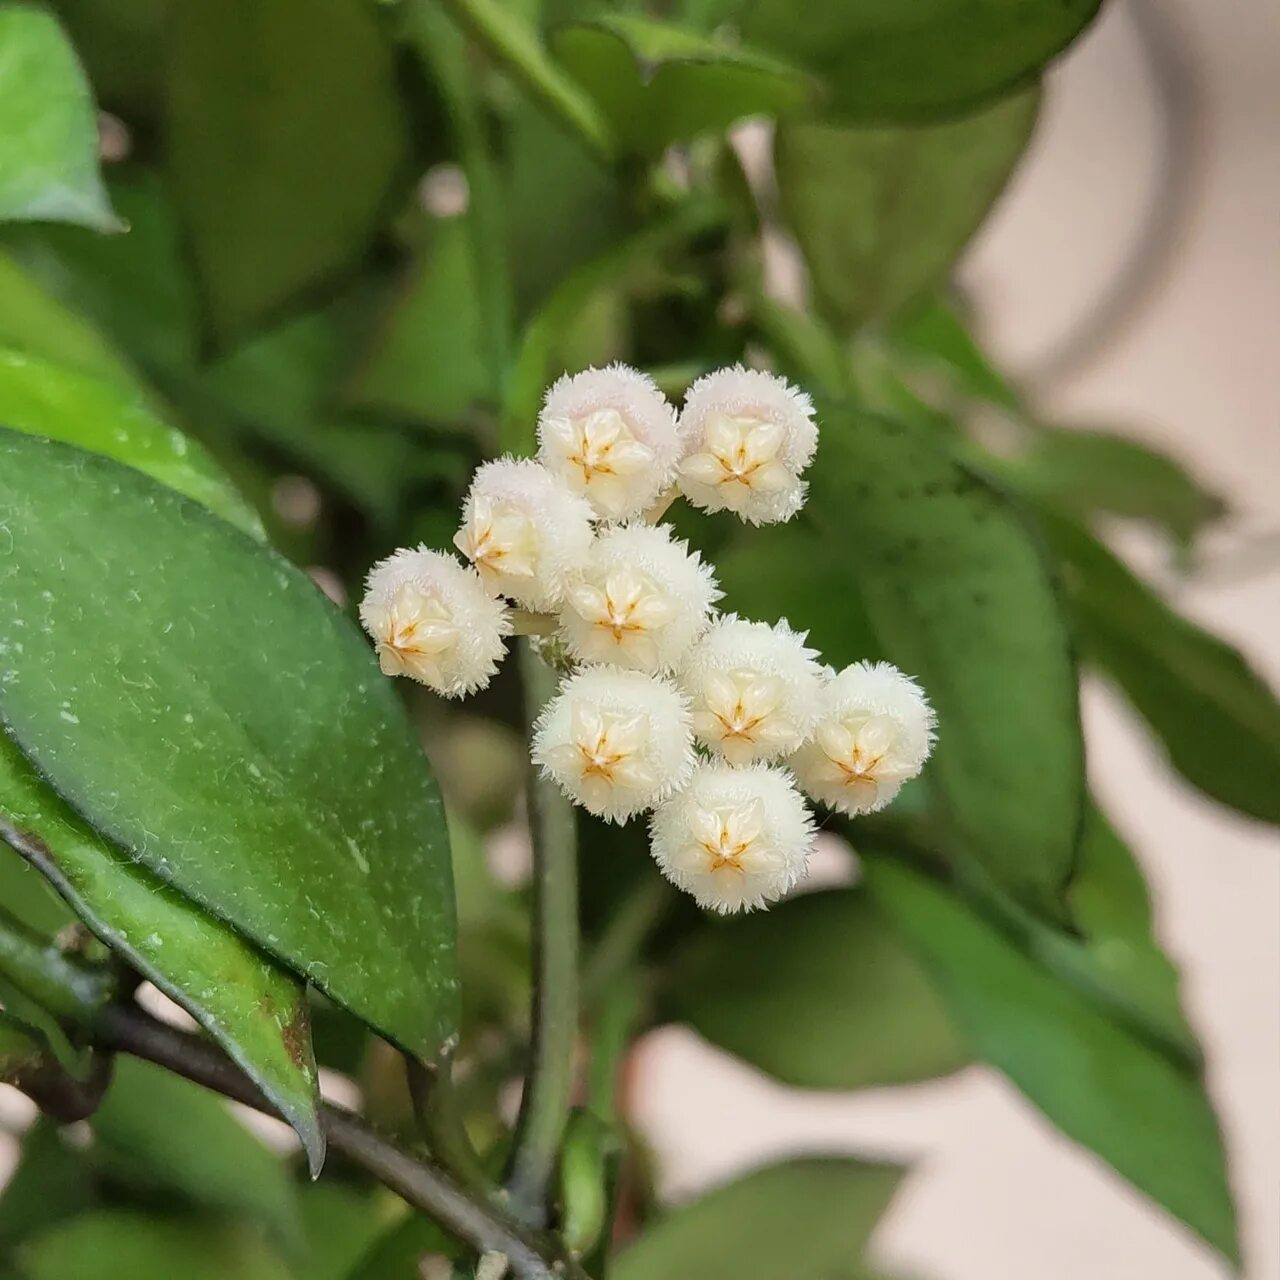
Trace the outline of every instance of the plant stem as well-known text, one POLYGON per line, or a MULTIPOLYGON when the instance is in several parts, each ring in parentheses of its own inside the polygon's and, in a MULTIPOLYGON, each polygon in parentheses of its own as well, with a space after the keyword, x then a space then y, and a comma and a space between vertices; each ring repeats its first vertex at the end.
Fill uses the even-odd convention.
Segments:
POLYGON ((527 90, 529 94, 584 141, 604 160, 612 159, 614 144, 609 126, 591 98, 550 58, 535 29, 523 21, 513 9, 494 0, 442 0, 453 21, 466 31, 527 90))
MULTIPOLYGON (((578 912, 575 820, 572 806, 551 782, 530 771, 529 802, 533 841, 534 955, 531 1064, 524 1091, 507 1181, 514 1211, 539 1226, 546 1221, 548 1196, 571 1103, 578 1018, 578 912)), ((555 688, 557 678, 528 643, 521 645, 521 671, 524 684, 527 720, 530 726, 555 688)))
POLYGON ((411 1057, 405 1056, 409 1092, 420 1131, 432 1153, 467 1185, 479 1191, 486 1191, 491 1186, 465 1127, 459 1108, 452 1073, 452 1054, 442 1052, 432 1070, 411 1057))

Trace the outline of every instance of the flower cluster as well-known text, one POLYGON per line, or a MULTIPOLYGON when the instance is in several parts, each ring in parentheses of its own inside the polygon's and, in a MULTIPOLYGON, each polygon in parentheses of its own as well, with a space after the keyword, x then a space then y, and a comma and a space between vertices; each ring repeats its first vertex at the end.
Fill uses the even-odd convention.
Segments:
POLYGON ((773 625, 718 612, 721 593, 712 570, 660 517, 677 495, 705 511, 729 510, 752 524, 786 521, 802 507, 818 433, 810 398, 771 374, 734 366, 695 381, 678 413, 650 378, 617 365, 562 378, 548 391, 537 426, 537 460, 498 459, 477 468, 453 543, 466 561, 426 548, 398 551, 370 572, 360 615, 388 675, 407 675, 447 697, 465 697, 488 684, 514 632, 553 634, 565 676, 533 728, 532 759, 573 802, 605 820, 621 823, 648 812, 653 856, 664 874, 706 908, 725 913, 766 906, 805 876, 816 829, 805 795, 847 815, 876 811, 921 770, 933 744, 934 716, 919 685, 887 663, 857 663, 835 673, 785 620, 773 625))

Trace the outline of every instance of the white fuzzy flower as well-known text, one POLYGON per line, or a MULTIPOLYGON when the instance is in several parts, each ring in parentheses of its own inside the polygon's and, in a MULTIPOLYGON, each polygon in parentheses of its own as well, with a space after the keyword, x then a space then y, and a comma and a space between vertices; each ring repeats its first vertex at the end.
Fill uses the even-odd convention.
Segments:
POLYGON ((389 675, 407 675, 447 697, 461 697, 486 686, 506 653, 503 639, 511 630, 506 604, 488 594, 476 573, 446 553, 422 548, 402 549, 375 565, 369 574, 359 612, 362 624, 375 642, 382 672, 389 675))
POLYGON ((463 523, 454 540, 456 547, 474 564, 487 588, 535 611, 548 611, 558 606, 566 579, 584 566, 592 539, 592 508, 557 478, 534 461, 503 458, 483 464, 475 473, 463 509, 463 523))
POLYGON ((892 800, 904 782, 918 775, 929 755, 934 740, 935 716, 919 684, 888 663, 860 662, 832 676, 823 693, 823 712, 812 738, 790 761, 802 786, 814 798, 848 815, 878 811, 892 800))
POLYGON ((693 505, 709 511, 729 509, 754 525, 789 520, 803 505, 807 487, 800 477, 815 455, 818 434, 810 397, 773 374, 736 366, 704 375, 689 388, 679 425, 685 455, 678 472, 681 491, 693 505))
POLYGON ((671 527, 629 524, 606 528, 597 535, 584 572, 566 585, 561 616, 561 629, 572 656, 583 662, 604 662, 642 671, 674 670, 709 621, 712 607, 721 594, 710 569, 684 542, 674 539, 671 527))
POLYGON ((605 666, 584 668, 566 680, 540 716, 534 728, 532 758, 575 803, 610 821, 621 822, 658 803, 686 781, 694 762, 690 715, 686 700, 670 682, 651 675, 605 666))
POLYGON ((661 870, 674 884, 692 894, 700 906, 723 913, 763 907, 791 889, 805 874, 814 842, 814 826, 810 812, 787 770, 762 763, 739 768, 719 762, 699 763, 689 784, 654 812, 650 826, 652 852, 661 870))
POLYGON ((650 376, 620 364, 561 377, 548 391, 538 423, 539 461, 584 496, 604 519, 617 520, 639 515, 652 505, 674 479, 674 468, 681 452, 675 412, 650 376))
POLYGON ((729 615, 713 624, 691 651, 680 679, 693 704, 695 734, 702 743, 734 764, 779 757, 795 751, 808 738, 819 715, 823 670, 814 651, 805 646, 805 634, 792 631, 784 620, 775 626, 729 615))

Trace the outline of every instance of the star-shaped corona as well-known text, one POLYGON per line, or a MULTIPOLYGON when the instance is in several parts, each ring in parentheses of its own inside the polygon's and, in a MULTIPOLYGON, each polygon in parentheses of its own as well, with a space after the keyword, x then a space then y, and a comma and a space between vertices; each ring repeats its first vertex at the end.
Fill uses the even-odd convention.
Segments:
POLYGON ((891 802, 905 782, 919 774, 930 753, 934 737, 935 717, 919 685, 890 664, 862 662, 852 665, 829 679, 823 694, 823 714, 815 726, 813 738, 792 757, 791 764, 804 790, 815 799, 847 815, 875 812, 891 802))
POLYGON ((718 761, 699 763, 688 785, 655 812, 650 825, 652 853, 663 873, 705 908, 724 914, 763 907, 785 894, 805 875, 814 839, 813 819, 787 770, 762 763, 739 768, 718 761))
POLYGON ((810 398, 773 374, 736 367, 705 375, 691 386, 679 422, 685 454, 678 471, 680 490, 692 504, 708 511, 730 510, 754 525, 789 520, 803 505, 807 488, 801 477, 816 450, 817 434, 810 398))
POLYGON ((583 572, 568 584, 560 616, 561 630, 570 652, 578 661, 607 663, 642 671, 673 671, 709 623, 714 602, 721 596, 709 567, 681 541, 675 540, 670 527, 635 523, 607 528, 598 533, 583 572))
POLYGON ((423 547, 399 551, 371 569, 360 609, 360 621, 374 641, 381 669, 385 674, 409 676, 447 697, 462 697, 486 686, 505 653, 504 637, 511 631, 508 611, 503 603, 488 594, 475 572, 461 565, 450 555, 423 547))
POLYGON ((637 516, 651 506, 672 482, 680 448, 675 411, 650 377, 619 364, 563 377, 548 391, 538 423, 538 461, 589 502, 600 517, 613 522, 637 516))

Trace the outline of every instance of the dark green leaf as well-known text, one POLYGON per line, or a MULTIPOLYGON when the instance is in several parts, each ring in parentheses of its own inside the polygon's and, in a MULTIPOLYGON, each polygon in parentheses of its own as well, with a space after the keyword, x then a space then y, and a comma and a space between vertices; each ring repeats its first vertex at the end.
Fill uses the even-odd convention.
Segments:
MULTIPOLYGON (((173 2, 168 0, 52 0, 83 62, 101 104, 132 122, 149 121, 159 114, 161 106, 165 26, 173 2)), ((121 210, 127 223, 128 215, 121 210)))
POLYGON ((22 1251, 23 1276, 32 1280, 176 1280, 292 1280, 288 1269, 255 1234, 214 1223, 161 1217, 121 1210, 88 1214, 39 1238, 22 1251))
POLYGON ((104 190, 98 168, 98 138, 95 106, 76 56, 54 16, 42 9, 25 3, 0 6, 0 220, 68 221, 104 231, 120 229, 104 190))
POLYGON ((876 859, 868 867, 868 881, 874 897, 923 957, 958 1024, 980 1055, 1000 1070, 1067 1135, 1095 1152, 1232 1260, 1239 1261, 1235 1221, 1217 1124, 1200 1079, 1112 1022, 1075 991, 1046 972, 957 901, 902 865, 876 859))
POLYGON ((95 1203, 96 1193, 91 1172, 81 1151, 76 1150, 65 1142, 58 1126, 51 1120, 39 1118, 22 1138, 18 1162, 0 1195, 0 1255, 6 1255, 15 1245, 63 1220, 87 1211, 95 1203))
POLYGON ((406 156, 405 122, 396 89, 392 52, 372 6, 357 0, 185 0, 173 8, 167 76, 169 157, 177 200, 189 235, 215 336, 226 339, 357 262, 369 244, 406 156))
POLYGON ((766 912, 709 925, 670 966, 667 1001, 670 1015, 691 1025, 713 1043, 790 1085, 818 1089, 854 1089, 911 1082, 953 1071, 968 1059, 926 974, 861 889, 806 893, 766 912))
POLYGON ((352 1269, 383 1231, 390 1215, 399 1212, 393 1201, 379 1197, 378 1191, 359 1191, 336 1182, 321 1181, 297 1189, 306 1243, 304 1260, 296 1265, 297 1280, 349 1280, 352 1269))
POLYGON ((554 38, 557 56, 599 104, 624 149, 657 156, 671 143, 724 129, 740 118, 755 115, 777 116, 797 109, 811 97, 813 86, 804 74, 769 56, 666 23, 635 15, 610 14, 559 29, 554 38))
POLYGON ((161 1068, 138 1059, 120 1057, 115 1064, 112 1085, 92 1120, 95 1142, 92 1158, 112 1176, 123 1178, 143 1191, 188 1201, 193 1207, 261 1221, 278 1241, 297 1245, 300 1225, 293 1184, 279 1159, 234 1118, 221 1098, 161 1068))
POLYGON ((454 1259, 462 1257, 462 1248, 430 1219, 417 1215, 410 1215, 401 1222, 387 1229, 383 1236, 374 1242, 345 1280, 420 1280, 422 1273, 419 1263, 424 1255, 435 1254, 454 1259))
MULTIPOLYGON (((306 1000, 303 985, 263 956, 220 921, 208 915, 104 842, 38 778, 14 745, 0 735, 0 843, 9 838, 32 854, 73 909, 106 944, 189 1012, 249 1075, 300 1134, 313 1169, 318 1170, 325 1153, 317 1115, 317 1078, 311 1050, 306 1000)), ((3 849, 6 882, 11 851, 3 849)))
POLYGON ((0 425, 69 443, 127 464, 193 499, 258 538, 264 537, 261 522, 202 448, 162 422, 140 396, 87 374, 81 374, 40 359, 0 348, 0 425))
POLYGON ((928 126, 869 129, 803 122, 783 123, 776 132, 775 155, 780 207, 805 256, 815 299, 831 318, 849 331, 874 318, 888 318, 940 280, 984 218, 1026 145, 1036 118, 1039 96, 1033 89, 966 118, 928 126))
POLYGON ((1044 519, 1054 547, 1063 559, 1067 593, 1086 656, 1118 684, 1163 743, 1176 770, 1208 795, 1253 817, 1280 824, 1280 710, 1275 695, 1237 650, 1175 613, 1100 542, 1069 519, 1046 512, 1044 519))
POLYGON ((407 1049, 429 1058, 456 1026, 452 892, 443 808, 402 707, 360 636, 299 571, 189 501, 104 458, 5 431, 0 434, 0 515, 9 554, 0 558, 0 639, 12 674, 0 693, 0 712, 28 757, 92 824, 168 882, 241 930, 407 1049))
MULTIPOLYGON (((0 903, 5 911, 30 931, 45 938, 50 938, 76 918, 38 872, 0 840, 0 903)), ((0 817, 5 816, 6 767, 9 753, 17 750, 0 735, 0 817)))
POLYGON ((831 117, 862 121, 911 121, 950 115, 1027 83, 1086 26, 1099 8, 1100 0, 1011 0, 995 5, 983 0, 895 0, 891 5, 860 0, 816 0, 805 8, 801 21, 791 0, 738 0, 745 37, 823 77, 827 86, 826 111, 831 117))
POLYGON ((855 1268, 871 1232, 892 1197, 903 1172, 896 1167, 836 1158, 811 1158, 765 1167, 661 1218, 623 1252, 611 1274, 611 1280, 672 1280, 676 1277, 731 1277, 735 1280, 813 1280, 834 1270, 855 1268))
POLYGON ((857 593, 889 659, 920 678, 939 715, 939 744, 929 770, 965 848, 1007 892, 1046 915, 1059 912, 1060 892, 1071 871, 1083 804, 1083 773, 1075 668, 1059 603, 1034 535, 1007 501, 952 456, 930 430, 833 405, 820 410, 823 432, 807 514, 842 554, 828 593, 839 595, 842 579, 857 593))

